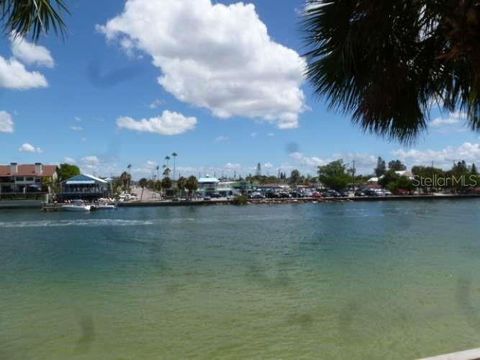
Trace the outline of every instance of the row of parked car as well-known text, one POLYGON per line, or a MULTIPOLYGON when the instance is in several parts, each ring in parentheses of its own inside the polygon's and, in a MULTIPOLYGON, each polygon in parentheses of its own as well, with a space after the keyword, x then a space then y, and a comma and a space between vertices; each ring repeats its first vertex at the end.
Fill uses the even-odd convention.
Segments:
POLYGON ((258 191, 252 192, 249 196, 249 198, 254 199, 259 199, 302 198, 313 198, 334 197, 332 198, 341 197, 357 197, 372 196, 376 197, 389 196, 393 194, 389 191, 384 189, 364 189, 353 191, 338 191, 330 189, 329 190, 315 191, 268 191, 264 192, 262 191, 258 191))

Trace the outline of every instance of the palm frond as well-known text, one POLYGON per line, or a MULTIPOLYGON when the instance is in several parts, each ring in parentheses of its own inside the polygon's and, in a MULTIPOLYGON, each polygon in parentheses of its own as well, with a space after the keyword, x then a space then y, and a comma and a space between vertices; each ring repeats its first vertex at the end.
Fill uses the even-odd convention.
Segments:
POLYGON ((333 0, 326 2, 319 0, 310 0, 302 22, 306 37, 308 67, 306 75, 313 85, 317 95, 326 98, 330 108, 352 115, 352 120, 366 130, 407 143, 414 141, 427 126, 430 107, 433 98, 439 100, 445 109, 451 111, 457 108, 466 109, 473 129, 480 129, 480 6, 477 1, 431 0, 333 0))
POLYGON ((13 34, 16 36, 25 36, 30 35, 34 41, 38 40, 41 35, 47 33, 52 29, 56 34, 65 35, 65 24, 61 13, 69 13, 64 0, 0 0, 0 17, 4 25, 4 31, 8 34, 13 34))

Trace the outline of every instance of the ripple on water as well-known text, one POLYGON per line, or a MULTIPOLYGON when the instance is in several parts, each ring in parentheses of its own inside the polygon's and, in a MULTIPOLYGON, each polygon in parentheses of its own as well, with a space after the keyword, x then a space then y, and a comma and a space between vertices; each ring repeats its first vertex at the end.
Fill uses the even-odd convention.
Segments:
POLYGON ((27 227, 31 228, 40 227, 55 227, 78 226, 94 227, 103 226, 140 226, 153 225, 153 221, 135 220, 111 219, 79 219, 74 220, 49 220, 27 221, 0 222, 0 228, 23 228, 27 227))

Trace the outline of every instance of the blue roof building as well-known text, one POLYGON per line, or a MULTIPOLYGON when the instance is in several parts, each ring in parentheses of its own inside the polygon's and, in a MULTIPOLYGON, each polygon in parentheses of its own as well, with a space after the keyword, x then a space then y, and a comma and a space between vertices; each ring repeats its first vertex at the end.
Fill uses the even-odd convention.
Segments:
POLYGON ((111 196, 111 187, 109 182, 95 176, 86 174, 81 174, 68 179, 61 183, 62 191, 60 196, 63 200, 78 199, 93 201, 97 199, 111 196))

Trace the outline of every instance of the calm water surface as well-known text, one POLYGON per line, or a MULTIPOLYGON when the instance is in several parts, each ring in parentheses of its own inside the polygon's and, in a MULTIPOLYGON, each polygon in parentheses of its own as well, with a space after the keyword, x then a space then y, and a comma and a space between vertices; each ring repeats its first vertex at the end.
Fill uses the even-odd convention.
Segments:
POLYGON ((480 200, 459 201, 360 203, 233 207, 229 206, 181 208, 135 208, 87 214, 65 213, 42 213, 38 211, 0 211, 0 359, 195 359, 411 359, 480 346, 480 200))

